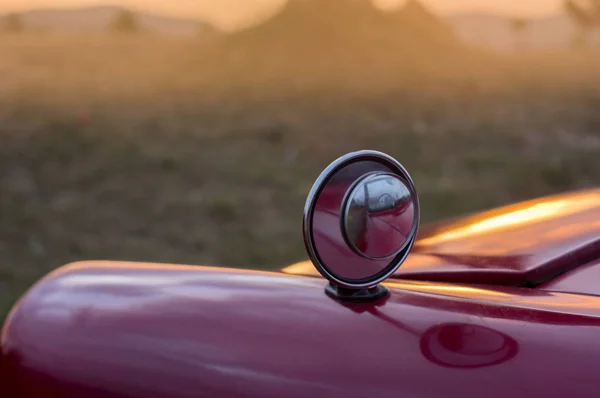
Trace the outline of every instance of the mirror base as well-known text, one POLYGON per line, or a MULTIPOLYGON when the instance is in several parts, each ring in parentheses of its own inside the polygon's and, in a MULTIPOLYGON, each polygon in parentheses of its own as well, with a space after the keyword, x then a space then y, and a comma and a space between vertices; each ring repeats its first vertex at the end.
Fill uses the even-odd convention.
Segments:
POLYGON ((384 286, 379 284, 370 288, 356 289, 351 289, 338 286, 330 283, 325 288, 325 292, 327 295, 335 300, 347 302, 358 303, 369 302, 378 300, 388 295, 390 291, 384 286))

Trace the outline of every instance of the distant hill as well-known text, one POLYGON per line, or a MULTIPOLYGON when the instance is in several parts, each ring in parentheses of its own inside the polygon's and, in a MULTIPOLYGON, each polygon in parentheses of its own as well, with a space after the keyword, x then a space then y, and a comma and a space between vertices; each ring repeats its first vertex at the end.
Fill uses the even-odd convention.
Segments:
MULTIPOLYGON (((486 13, 465 13, 447 17, 446 21, 451 25, 458 36, 466 42, 470 44, 495 50, 510 51, 515 49, 515 33, 512 28, 511 23, 512 19, 509 17, 486 13)), ((526 28, 523 32, 524 45, 531 50, 552 50, 568 48, 577 32, 578 28, 566 14, 556 14, 558 15, 528 20, 526 28)), ((600 32, 595 32, 590 38, 591 42, 600 43, 600 32)))
POLYGON ((410 31, 415 35, 421 38, 421 45, 431 45, 448 48, 454 48, 463 45, 458 39, 452 27, 444 20, 436 15, 417 0, 408 0, 403 8, 386 13, 387 18, 390 20, 391 24, 401 28, 406 31, 410 31))
POLYGON ((203 64, 213 68, 206 73, 231 81, 306 87, 312 84, 330 84, 345 87, 352 85, 390 85, 400 81, 413 79, 417 76, 445 74, 453 70, 463 71, 469 62, 481 56, 462 44, 446 23, 435 16, 419 3, 413 0, 400 10, 390 13, 384 13, 367 0, 290 0, 278 14, 261 24, 226 36, 214 47, 203 64))
MULTIPOLYGON (((21 13, 24 25, 27 29, 49 32, 70 33, 98 33, 106 30, 111 22, 125 8, 118 6, 97 6, 93 7, 66 9, 37 9, 21 13)), ((159 34, 169 35, 188 36, 206 33, 213 33, 217 30, 211 24, 193 19, 171 18, 144 12, 134 12, 142 28, 147 31, 159 34)))

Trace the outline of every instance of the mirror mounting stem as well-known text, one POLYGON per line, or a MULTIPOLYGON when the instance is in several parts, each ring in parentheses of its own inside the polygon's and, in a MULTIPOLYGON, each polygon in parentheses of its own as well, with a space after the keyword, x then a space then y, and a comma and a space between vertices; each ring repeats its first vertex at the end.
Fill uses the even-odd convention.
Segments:
POLYGON ((389 294, 389 290, 384 286, 380 284, 368 288, 354 289, 346 288, 330 283, 325 288, 325 293, 334 300, 346 302, 357 303, 371 302, 383 298, 389 294))

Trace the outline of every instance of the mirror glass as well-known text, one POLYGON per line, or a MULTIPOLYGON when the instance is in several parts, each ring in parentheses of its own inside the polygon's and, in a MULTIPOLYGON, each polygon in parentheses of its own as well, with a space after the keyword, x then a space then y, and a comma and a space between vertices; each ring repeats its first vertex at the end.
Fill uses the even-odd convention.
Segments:
POLYGON ((361 159, 336 169, 323 184, 322 189, 316 193, 315 203, 310 225, 312 241, 320 264, 334 277, 349 284, 367 281, 381 274, 398 263, 397 255, 416 233, 418 221, 416 198, 406 182, 396 175, 392 169, 382 162, 361 159))
POLYGON ((372 173, 360 179, 348 193, 344 202, 343 217, 343 233, 347 243, 356 253, 372 259, 383 259, 391 257, 398 253, 408 242, 408 238, 414 223, 415 217, 411 193, 408 186, 399 176, 387 173, 372 173))

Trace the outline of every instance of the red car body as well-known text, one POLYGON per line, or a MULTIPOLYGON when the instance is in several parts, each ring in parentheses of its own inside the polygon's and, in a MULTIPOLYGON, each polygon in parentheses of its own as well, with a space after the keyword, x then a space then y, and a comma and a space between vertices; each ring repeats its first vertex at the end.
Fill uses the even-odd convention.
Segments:
POLYGON ((323 293, 326 283, 308 262, 293 265, 278 273, 175 265, 114 262, 87 262, 68 265, 43 278, 22 297, 6 320, 2 334, 1 379, 2 397, 233 397, 491 397, 599 397, 600 379, 596 368, 600 355, 600 191, 588 190, 526 202, 423 228, 412 253, 396 274, 385 283, 392 294, 377 302, 344 305, 323 293))

